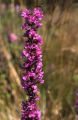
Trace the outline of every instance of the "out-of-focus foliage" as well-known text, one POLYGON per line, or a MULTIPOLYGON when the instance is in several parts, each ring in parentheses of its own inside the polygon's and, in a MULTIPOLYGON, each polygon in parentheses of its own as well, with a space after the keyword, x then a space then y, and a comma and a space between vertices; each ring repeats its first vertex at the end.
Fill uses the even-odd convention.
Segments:
POLYGON ((77 30, 78 22, 78 15, 77 17, 78 9, 77 4, 71 4, 72 2, 71 0, 67 1, 67 0, 35 0, 34 1, 28 0, 27 1, 23 0, 24 1, 20 0, 11 1, 5 0, 0 3, 0 120, 12 120, 12 119, 16 120, 20 119, 21 113, 21 101, 26 98, 25 94, 22 89, 20 84, 21 76, 22 72, 20 67, 21 67, 22 62, 20 59, 21 52, 24 46, 25 40, 23 37, 23 32, 20 27, 23 23, 23 21, 21 17, 20 18, 21 10, 26 7, 32 9, 36 6, 41 6, 44 12, 43 27, 39 29, 38 33, 42 36, 44 43, 42 47, 43 53, 43 62, 44 78, 45 82, 44 84, 39 86, 41 92, 40 97, 40 102, 38 103, 40 108, 42 112, 42 120, 75 120, 75 99, 76 89, 78 86, 78 40, 77 42, 78 34, 77 30))

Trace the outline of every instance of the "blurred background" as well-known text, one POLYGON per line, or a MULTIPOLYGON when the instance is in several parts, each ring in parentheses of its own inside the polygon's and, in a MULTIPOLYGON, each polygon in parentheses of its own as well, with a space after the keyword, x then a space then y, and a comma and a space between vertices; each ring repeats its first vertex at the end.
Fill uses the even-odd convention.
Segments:
POLYGON ((22 89, 20 81, 21 77, 22 70, 21 69, 22 61, 20 60, 20 56, 24 47, 25 40, 23 37, 23 33, 24 33, 21 29, 21 25, 23 25, 23 21, 20 15, 21 15, 21 11, 25 8, 29 8, 29 9, 33 10, 34 7, 41 7, 41 8, 44 12, 44 19, 42 20, 43 26, 38 31, 38 33, 42 36, 44 43, 42 47, 43 55, 43 62, 44 78, 45 82, 43 85, 39 85, 40 90, 41 94, 40 95, 39 108, 41 109, 42 113, 42 120, 75 120, 75 108, 76 90, 78 87, 78 0, 0 0, 0 120, 20 120, 21 114, 21 102, 25 99, 26 95, 24 91, 22 89))

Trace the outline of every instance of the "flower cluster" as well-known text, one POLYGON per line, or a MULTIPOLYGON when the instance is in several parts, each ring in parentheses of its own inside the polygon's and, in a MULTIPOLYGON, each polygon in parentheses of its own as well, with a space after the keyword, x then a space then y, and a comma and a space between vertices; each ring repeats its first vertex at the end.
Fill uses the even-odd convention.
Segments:
POLYGON ((20 6, 18 5, 16 5, 15 8, 16 13, 19 13, 20 9, 20 6))
POLYGON ((16 34, 12 33, 10 35, 11 42, 13 42, 17 40, 18 38, 16 34))
POLYGON ((24 10, 21 15, 24 19, 24 26, 22 26, 22 30, 23 29, 25 30, 24 37, 26 37, 26 43, 24 47, 24 49, 22 53, 21 58, 25 57, 26 58, 23 64, 23 68, 25 72, 23 73, 22 82, 21 80, 22 86, 22 87, 26 92, 28 96, 28 100, 27 100, 24 102, 22 102, 23 109, 22 110, 22 116, 21 120, 41 120, 41 114, 40 110, 38 110, 37 102, 39 99, 38 93, 39 89, 37 88, 37 84, 40 83, 44 83, 43 77, 42 64, 42 53, 40 45, 44 44, 43 43, 43 41, 41 37, 41 36, 36 33, 37 29, 42 26, 42 23, 40 21, 43 17, 43 12, 38 9, 40 8, 35 8, 33 12, 29 10, 25 9, 24 10))

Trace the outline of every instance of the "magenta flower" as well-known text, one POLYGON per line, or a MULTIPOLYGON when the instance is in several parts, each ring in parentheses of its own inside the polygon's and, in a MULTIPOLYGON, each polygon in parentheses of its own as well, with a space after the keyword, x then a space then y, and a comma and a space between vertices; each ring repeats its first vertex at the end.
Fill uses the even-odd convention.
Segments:
POLYGON ((0 7, 3 11, 4 10, 6 9, 6 5, 4 3, 0 5, 0 7))
POLYGON ((53 70, 55 66, 53 65, 55 64, 51 64, 50 66, 50 70, 53 70))
POLYGON ((18 5, 15 6, 15 11, 18 13, 20 10, 20 6, 18 5))
POLYGON ((13 42, 17 40, 18 39, 17 34, 16 36, 13 32, 12 34, 11 32, 10 37, 11 42, 13 42))
POLYGON ((78 114, 76 117, 76 120, 78 120, 78 114))
POLYGON ((33 12, 29 10, 25 9, 24 10, 21 15, 24 19, 24 26, 22 26, 22 30, 23 29, 25 30, 24 37, 26 37, 26 43, 24 47, 24 49, 22 53, 21 58, 25 57, 26 59, 23 64, 23 69, 25 72, 23 74, 21 82, 22 83, 22 87, 26 92, 28 96, 28 100, 27 100, 24 102, 22 102, 23 109, 22 110, 22 116, 21 120, 41 120, 41 113, 39 109, 38 111, 38 107, 36 102, 40 99, 39 98, 38 94, 37 94, 39 90, 37 86, 38 83, 44 83, 43 76, 44 72, 42 70, 42 53, 40 45, 44 44, 43 43, 43 41, 41 37, 41 36, 36 33, 37 29, 42 26, 42 22, 41 24, 40 21, 43 17, 43 12, 38 9, 40 8, 36 8, 35 7, 34 12, 33 12))
POLYGON ((76 95, 76 99, 75 104, 76 102, 76 108, 75 106, 76 110, 76 114, 78 117, 78 89, 75 91, 77 91, 76 95))

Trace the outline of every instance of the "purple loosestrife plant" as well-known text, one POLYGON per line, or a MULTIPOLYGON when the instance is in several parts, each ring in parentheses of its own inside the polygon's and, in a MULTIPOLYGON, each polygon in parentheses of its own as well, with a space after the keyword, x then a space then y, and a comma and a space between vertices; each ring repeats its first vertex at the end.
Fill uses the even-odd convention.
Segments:
POLYGON ((75 91, 77 91, 76 96, 76 120, 78 120, 78 89, 75 91))
POLYGON ((22 116, 21 120, 41 120, 41 114, 40 110, 38 110, 37 102, 39 99, 38 93, 39 89, 37 88, 37 84, 40 83, 44 83, 43 77, 42 64, 42 53, 40 45, 44 44, 43 43, 43 41, 40 35, 37 34, 37 29, 42 26, 42 23, 39 21, 41 21, 43 17, 43 13, 39 8, 35 8, 33 12, 29 10, 25 9, 24 10, 21 15, 24 19, 24 26, 22 26, 22 30, 23 29, 25 30, 24 37, 26 37, 26 43, 24 47, 24 49, 22 53, 21 58, 26 57, 26 59, 23 64, 23 68, 25 72, 23 74, 22 80, 21 84, 22 82, 22 87, 26 92, 26 93, 28 96, 28 100, 27 100, 24 102, 22 102, 22 108, 23 106, 22 112, 22 116))

